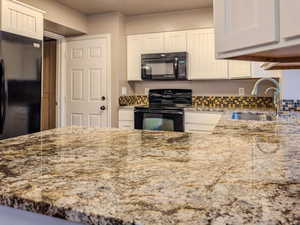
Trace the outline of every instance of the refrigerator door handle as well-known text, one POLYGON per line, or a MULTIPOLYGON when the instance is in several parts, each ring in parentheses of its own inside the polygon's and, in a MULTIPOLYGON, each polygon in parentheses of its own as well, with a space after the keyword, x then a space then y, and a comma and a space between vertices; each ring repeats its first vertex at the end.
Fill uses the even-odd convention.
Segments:
POLYGON ((5 121, 6 117, 7 103, 8 97, 7 84, 5 74, 5 66, 4 61, 2 58, 0 61, 0 70, 1 88, 1 103, 0 126, 0 134, 3 134, 5 121))

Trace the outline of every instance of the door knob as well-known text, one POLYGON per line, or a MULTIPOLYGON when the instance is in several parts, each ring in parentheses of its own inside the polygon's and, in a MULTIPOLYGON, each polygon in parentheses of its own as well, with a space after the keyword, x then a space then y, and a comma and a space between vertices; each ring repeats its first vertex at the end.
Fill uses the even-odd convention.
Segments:
POLYGON ((100 109, 101 110, 103 111, 107 108, 105 106, 101 106, 100 109))
POLYGON ((103 95, 101 98, 102 101, 105 101, 106 99, 105 95, 104 97, 103 95))

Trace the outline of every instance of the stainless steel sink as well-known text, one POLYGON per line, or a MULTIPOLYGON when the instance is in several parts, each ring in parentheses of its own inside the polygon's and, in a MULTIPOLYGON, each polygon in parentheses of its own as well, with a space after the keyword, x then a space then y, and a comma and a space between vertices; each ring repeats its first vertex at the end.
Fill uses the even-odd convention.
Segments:
POLYGON ((273 115, 265 113, 261 113, 247 112, 233 112, 232 115, 232 119, 235 120, 243 120, 260 121, 272 121, 276 120, 276 117, 273 115))

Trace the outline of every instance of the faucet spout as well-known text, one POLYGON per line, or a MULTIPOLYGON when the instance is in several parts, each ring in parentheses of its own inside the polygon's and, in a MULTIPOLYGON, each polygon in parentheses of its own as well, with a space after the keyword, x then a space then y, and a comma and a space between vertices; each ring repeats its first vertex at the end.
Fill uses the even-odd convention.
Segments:
POLYGON ((278 91, 279 93, 280 91, 280 87, 279 82, 272 78, 262 78, 258 80, 255 84, 253 89, 251 93, 251 95, 256 96, 257 96, 258 92, 258 88, 260 84, 264 81, 270 81, 274 83, 275 84, 278 91))
POLYGON ((258 92, 258 88, 260 84, 264 81, 269 81, 273 82, 276 86, 277 87, 271 87, 267 89, 266 88, 265 94, 267 94, 270 90, 274 90, 274 94, 273 98, 274 102, 274 106, 276 107, 276 112, 277 116, 279 115, 280 107, 280 85, 278 81, 272 78, 261 78, 263 79, 259 79, 255 84, 253 89, 250 95, 257 96, 258 92))

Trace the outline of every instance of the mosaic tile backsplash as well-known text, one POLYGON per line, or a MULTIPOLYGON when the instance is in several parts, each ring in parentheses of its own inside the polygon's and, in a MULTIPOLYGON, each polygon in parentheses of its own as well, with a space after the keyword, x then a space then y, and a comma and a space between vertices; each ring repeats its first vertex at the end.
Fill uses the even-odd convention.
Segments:
POLYGON ((281 107, 281 111, 300 111, 300 100, 282 100, 281 107))
MULTIPOLYGON (((224 108, 274 108, 273 100, 272 97, 259 97, 245 96, 241 97, 237 96, 193 96, 193 106, 203 107, 224 108)), ((119 105, 122 106, 145 105, 148 105, 148 96, 144 95, 138 95, 136 96, 121 96, 119 99, 119 105)))

